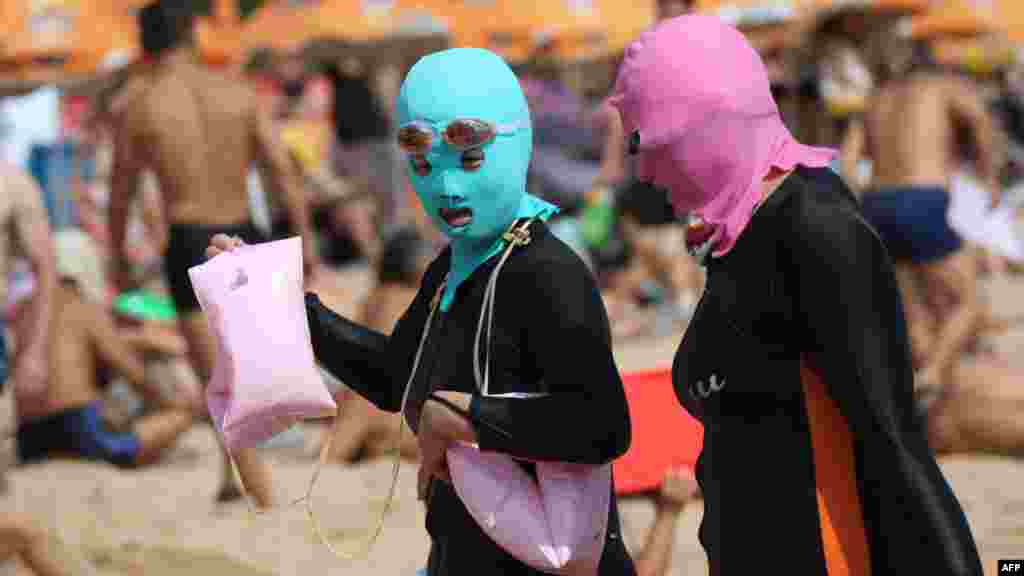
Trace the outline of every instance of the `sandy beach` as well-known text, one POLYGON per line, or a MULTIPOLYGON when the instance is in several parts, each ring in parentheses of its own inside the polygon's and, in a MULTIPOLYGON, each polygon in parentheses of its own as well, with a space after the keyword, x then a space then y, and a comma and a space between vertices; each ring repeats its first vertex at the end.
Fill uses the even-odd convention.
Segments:
MULTIPOLYGON (((415 497, 415 466, 403 464, 396 499, 382 534, 366 560, 349 561, 337 559, 315 539, 301 506, 279 510, 270 515, 252 517, 242 503, 219 509, 212 504, 221 466, 212 430, 197 425, 163 463, 149 470, 124 472, 105 465, 60 461, 8 470, 8 486, 0 501, 4 509, 30 512, 62 540, 61 553, 71 561, 88 562, 102 575, 193 576, 238 576, 334 574, 411 576, 424 564, 428 548, 423 509, 415 497)), ((1024 557, 1024 463, 998 457, 976 456, 943 460, 942 467, 965 509, 981 548, 988 574, 995 574, 996 559, 1024 557)), ((326 532, 345 546, 352 546, 371 529, 387 494, 392 462, 383 460, 349 468, 334 465, 324 470, 315 494, 316 508, 326 532)), ((305 447, 267 449, 280 502, 300 496, 313 470, 314 425, 305 426, 305 447)), ((705 558, 695 537, 702 511, 699 502, 686 512, 679 525, 673 575, 706 574, 705 558)), ((617 354, 622 371, 668 367, 680 335, 669 338, 634 342, 618 347, 617 354)), ((650 501, 629 500, 622 503, 628 546, 637 549, 654 514, 650 501)), ((998 310, 1005 314, 1024 312, 1024 283, 1019 280, 988 286, 998 310)), ((997 347, 1013 361, 1020 363, 1024 346, 1024 329, 1018 329, 1000 339, 997 347)), ((0 567, 0 574, 22 574, 18 567, 0 567)))

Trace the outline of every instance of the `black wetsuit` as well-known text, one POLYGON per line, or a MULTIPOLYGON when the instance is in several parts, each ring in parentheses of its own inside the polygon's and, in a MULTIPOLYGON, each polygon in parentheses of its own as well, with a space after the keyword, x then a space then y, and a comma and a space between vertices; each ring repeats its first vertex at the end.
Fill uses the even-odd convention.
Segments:
MULTIPOLYGON (((481 449, 537 460, 605 464, 625 453, 630 443, 630 421, 622 384, 613 359, 609 325, 601 297, 585 264, 540 221, 531 225, 531 243, 516 248, 500 272, 495 300, 490 357, 492 393, 520 392, 547 393, 541 398, 474 398, 471 410, 481 449)), ((388 338, 352 323, 327 310, 313 294, 306 295, 315 357, 331 373, 384 411, 397 412, 433 297, 449 268, 450 253, 448 248, 429 267, 416 298, 388 338)), ((493 259, 476 270, 459 288, 450 310, 436 314, 410 394, 407 421, 415 428, 424 398, 435 389, 476 393, 472 356, 485 285, 498 258, 493 259)), ((434 480, 425 524, 432 540, 428 569, 431 576, 476 576, 480 574, 540 575, 501 550, 476 524, 449 484, 434 480)), ((631 575, 635 569, 622 541, 616 502, 613 496, 600 575, 631 575)))
POLYGON ((906 325, 892 266, 882 242, 859 214, 855 201, 839 178, 831 170, 799 168, 767 199, 729 254, 709 261, 706 290, 676 356, 672 374, 678 399, 705 425, 704 448, 696 467, 706 506, 699 537, 708 555, 711 575, 728 576, 762 572, 792 575, 901 574, 982 576, 980 558, 961 508, 933 457, 914 407, 912 373, 906 325))

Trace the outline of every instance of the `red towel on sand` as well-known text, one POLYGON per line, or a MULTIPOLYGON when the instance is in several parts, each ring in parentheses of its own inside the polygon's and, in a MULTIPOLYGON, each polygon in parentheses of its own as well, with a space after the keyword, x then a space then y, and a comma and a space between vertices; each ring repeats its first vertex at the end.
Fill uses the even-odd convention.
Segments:
POLYGON ((628 452, 613 464, 615 487, 618 494, 632 494, 658 489, 667 471, 679 467, 693 470, 703 444, 703 426, 689 415, 676 399, 672 384, 671 369, 623 374, 623 381, 632 423, 632 443, 628 452))

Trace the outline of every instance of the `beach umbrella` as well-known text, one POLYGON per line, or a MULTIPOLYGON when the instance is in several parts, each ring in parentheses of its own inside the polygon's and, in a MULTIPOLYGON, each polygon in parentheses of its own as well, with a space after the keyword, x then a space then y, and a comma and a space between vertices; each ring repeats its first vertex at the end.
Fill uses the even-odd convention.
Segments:
POLYGON ((802 2, 825 14, 840 13, 866 13, 883 14, 887 13, 906 14, 920 13, 926 11, 933 6, 936 0, 806 0, 802 2))
POLYGON ((309 13, 309 39, 304 49, 306 59, 312 61, 333 61, 342 56, 357 58, 370 68, 394 64, 403 70, 421 55, 448 47, 448 22, 424 7, 394 0, 365 0, 358 2, 347 0, 322 0, 309 13))
POLYGON ((903 32, 914 38, 928 41, 933 55, 939 63, 952 66, 978 74, 986 74, 1011 63, 1013 55, 1007 37, 1009 26, 1002 20, 994 2, 968 1, 959 0, 948 2, 929 12, 915 17, 909 21, 903 32))
POLYGON ((201 55, 207 63, 216 66, 229 66, 239 63, 243 54, 243 44, 242 31, 237 0, 214 0, 211 7, 212 12, 210 16, 197 18, 195 27, 196 41, 201 55))
POLYGON ((976 74, 988 74, 1013 63, 1015 54, 1012 45, 1008 42, 1006 37, 1000 34, 990 34, 972 37, 951 37, 937 38, 932 41, 932 52, 935 58, 939 63, 955 67, 976 74))
POLYGON ((1005 27, 997 18, 994 4, 990 2, 970 2, 960 0, 947 2, 938 8, 912 18, 906 31, 911 37, 923 39, 955 36, 970 37, 1003 31, 1005 27))
POLYGON ((426 9, 417 9, 411 5, 397 2, 393 0, 365 0, 358 2, 347 0, 323 0, 313 8, 310 24, 312 37, 341 39, 353 44, 373 43, 394 37, 443 36, 448 33, 447 23, 426 9))
POLYGON ((222 24, 215 18, 199 18, 196 22, 195 32, 197 45, 201 56, 206 63, 213 66, 232 66, 240 62, 244 53, 244 48, 241 28, 222 24))
MULTIPOLYGON (((0 52, 0 61, 7 64, 4 76, 29 84, 54 83, 106 74, 138 59, 140 52, 135 11, 147 2, 140 0, 24 0, 20 2, 0 2, 0 13, 8 30, 3 48, 0 52)), ((201 54, 209 63, 225 63, 233 61, 240 53, 240 36, 237 24, 230 23, 232 0, 216 0, 214 18, 198 18, 196 25, 197 43, 201 54)), ((234 13, 237 23, 237 7, 234 13)))
POLYGON ((1011 41, 1019 43, 1024 43, 1024 3, 1020 0, 995 0, 995 10, 997 19, 1005 25, 1007 35, 1011 41))
POLYGON ((5 31, 1 58, 6 62, 29 63, 40 61, 63 61, 80 45, 82 39, 88 40, 88 27, 82 24, 97 23, 96 13, 110 7, 101 1, 93 3, 75 0, 4 1, 2 11, 5 31))
POLYGON ((110 70, 131 61, 137 53, 137 34, 134 21, 115 0, 40 0, 36 2, 4 2, 0 11, 7 29, 0 59, 5 65, 4 77, 9 80, 13 78, 30 83, 58 82, 63 78, 86 76, 110 70))
POLYGON ((788 0, 698 0, 696 7, 698 12, 717 15, 725 21, 740 28, 751 28, 763 25, 771 25, 789 21, 795 18, 798 13, 808 2, 788 0))
POLYGON ((736 27, 743 32, 754 47, 763 55, 776 54, 780 51, 797 47, 802 44, 815 14, 816 6, 811 0, 785 1, 778 0, 706 0, 697 3, 698 12, 713 14, 736 27))
POLYGON ((137 26, 133 14, 125 11, 111 0, 91 0, 93 7, 89 18, 82 22, 79 45, 67 63, 71 72, 85 74, 104 73, 122 66, 136 59, 139 54, 139 42, 137 26))
MULTIPOLYGON (((533 37, 539 28, 538 23, 546 10, 535 0, 441 0, 430 3, 429 9, 449 25, 452 45, 456 47, 478 47, 493 50, 512 62, 523 61, 531 55, 541 39, 533 37), (536 16, 529 14, 539 10, 541 14, 536 16)), ((552 0, 552 6, 564 0, 552 0)))
POLYGON ((621 53, 643 31, 655 23, 656 13, 654 2, 637 2, 633 0, 596 0, 600 12, 600 16, 607 35, 607 49, 611 54, 621 53))
POLYGON ((868 42, 873 33, 887 29, 890 25, 906 22, 907 18, 926 13, 933 0, 809 0, 811 3, 809 12, 808 25, 811 39, 810 44, 812 50, 821 51, 823 43, 837 39, 843 39, 858 45, 863 45, 868 42))
POLYGON ((604 13, 607 5, 626 4, 619 0, 396 0, 395 5, 408 7, 417 6, 433 15, 448 26, 452 46, 485 48, 495 51, 511 62, 521 62, 529 58, 539 49, 562 61, 572 61, 597 57, 609 49, 609 21, 604 13))
POLYGON ((297 5, 287 0, 270 0, 244 21, 241 27, 241 44, 247 50, 267 49, 286 52, 298 49, 311 39, 313 29, 310 23, 311 6, 297 5))
POLYGON ((601 13, 601 5, 591 0, 536 0, 533 6, 524 6, 511 18, 497 21, 489 31, 491 44, 488 46, 503 54, 510 60, 519 61, 529 57, 539 50, 543 50, 545 55, 561 62, 573 62, 598 58, 609 50, 606 20, 601 13), (501 44, 501 38, 513 39, 512 43, 501 44))
POLYGON ((423 51, 416 47, 417 42, 426 38, 430 47, 440 47, 437 39, 446 37, 448 25, 445 20, 436 16, 439 5, 432 10, 420 5, 399 1, 366 0, 359 2, 348 0, 327 0, 299 5, 287 0, 272 0, 258 10, 243 23, 240 43, 248 51, 267 49, 274 52, 291 52, 303 50, 306 57, 313 60, 330 59, 342 52, 373 59, 392 52, 389 47, 412 46, 411 51, 423 51))

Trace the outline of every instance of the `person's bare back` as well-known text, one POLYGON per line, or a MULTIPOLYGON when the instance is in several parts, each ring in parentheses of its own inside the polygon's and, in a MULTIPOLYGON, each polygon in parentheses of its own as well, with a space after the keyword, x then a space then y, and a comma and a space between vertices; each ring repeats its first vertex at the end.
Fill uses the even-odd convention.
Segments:
POLYGON ((894 186, 937 186, 945 188, 954 168, 954 117, 950 99, 951 79, 931 74, 914 74, 907 78, 890 82, 881 88, 866 111, 865 125, 873 166, 873 179, 876 188, 894 186))
POLYGON ((156 349, 155 338, 146 336, 147 340, 142 343, 142 337, 131 340, 128 333, 118 328, 111 312, 85 297, 80 289, 67 279, 55 291, 55 301, 49 345, 49 374, 47 391, 40 404, 34 409, 49 413, 82 406, 97 400, 104 382, 100 379, 106 374, 118 374, 137 387, 151 405, 166 404, 159 386, 147 380, 140 344, 156 349))
POLYGON ((249 219, 249 204, 246 180, 250 163, 256 159, 254 139, 255 96, 245 85, 194 63, 189 54, 177 54, 147 76, 134 81, 122 111, 122 128, 130 132, 127 137, 137 142, 143 162, 157 175, 166 214, 170 221, 232 226, 249 219))
POLYGON ((962 147, 967 144, 977 152, 976 171, 987 185, 997 190, 998 162, 993 123, 975 86, 968 80, 941 71, 919 70, 883 83, 869 101, 864 120, 866 152, 872 161, 872 189, 948 187, 951 178, 963 163, 962 147), (970 137, 970 142, 962 142, 959 137, 964 129, 970 137))
POLYGON ((65 409, 78 407, 94 402, 98 397, 97 373, 100 367, 89 331, 92 320, 88 305, 67 286, 59 286, 56 290, 51 332, 47 394, 39 405, 28 407, 19 406, 20 417, 24 418, 37 410, 47 414, 55 413, 65 409))

